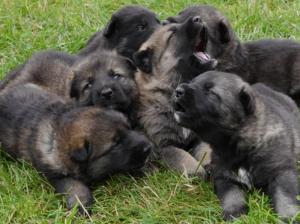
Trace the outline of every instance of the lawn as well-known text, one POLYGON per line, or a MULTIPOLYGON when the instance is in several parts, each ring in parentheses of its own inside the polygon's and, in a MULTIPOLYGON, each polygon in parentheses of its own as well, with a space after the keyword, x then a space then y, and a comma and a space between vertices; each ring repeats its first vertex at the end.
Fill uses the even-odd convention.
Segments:
MULTIPOLYGON (((104 183, 95 187, 94 194, 96 199, 93 208, 93 215, 89 218, 75 216, 75 210, 68 212, 62 197, 55 194, 52 187, 33 169, 27 164, 14 162, 2 152, 0 156, 0 223, 84 223, 88 222, 103 223, 216 223, 225 223, 221 218, 221 209, 217 199, 212 190, 212 185, 195 178, 186 178, 164 169, 142 178, 135 178, 130 176, 118 175, 109 179, 104 183)), ((155 11, 161 19, 175 14, 186 6, 198 2, 190 0, 140 0, 135 1, 123 0, 0 0, 0 76, 2 77, 17 65, 22 63, 35 52, 46 49, 55 49, 75 53, 82 47, 92 34, 103 26, 107 22, 114 11, 127 4, 138 4, 143 5, 155 11)), ((300 0, 282 0, 222 0, 200 1, 211 4, 217 7, 227 15, 241 40, 253 40, 261 38, 290 38, 300 40, 300 0)), ((249 215, 236 220, 234 223, 277 223, 278 219, 271 209, 268 198, 255 191, 249 194, 248 200, 250 208, 249 215)))

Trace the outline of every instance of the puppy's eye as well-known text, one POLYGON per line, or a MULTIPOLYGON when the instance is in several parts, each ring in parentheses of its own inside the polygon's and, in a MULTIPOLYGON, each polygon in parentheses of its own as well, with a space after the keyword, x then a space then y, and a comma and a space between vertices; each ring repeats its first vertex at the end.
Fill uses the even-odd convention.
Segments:
POLYGON ((118 80, 120 80, 126 78, 122 75, 118 73, 114 73, 113 75, 112 73, 112 78, 118 80))
POLYGON ((82 92, 84 92, 88 90, 92 87, 92 82, 90 79, 88 82, 87 81, 83 87, 82 92))
POLYGON ((136 27, 138 31, 145 31, 147 27, 146 24, 138 24, 140 25, 136 25, 138 26, 136 27))

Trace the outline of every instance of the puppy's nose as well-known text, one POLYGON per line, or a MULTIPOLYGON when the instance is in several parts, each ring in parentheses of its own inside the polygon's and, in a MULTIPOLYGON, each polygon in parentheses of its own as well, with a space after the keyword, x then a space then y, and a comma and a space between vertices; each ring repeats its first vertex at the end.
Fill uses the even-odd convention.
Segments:
POLYGON ((175 91, 175 94, 176 98, 179 98, 183 96, 185 92, 185 90, 181 87, 177 87, 175 91))
POLYGON ((107 99, 110 99, 112 97, 113 91, 111 88, 106 88, 101 91, 101 96, 102 96, 107 99))
POLYGON ((202 23, 202 20, 200 16, 196 16, 192 18, 192 21, 195 23, 202 23))

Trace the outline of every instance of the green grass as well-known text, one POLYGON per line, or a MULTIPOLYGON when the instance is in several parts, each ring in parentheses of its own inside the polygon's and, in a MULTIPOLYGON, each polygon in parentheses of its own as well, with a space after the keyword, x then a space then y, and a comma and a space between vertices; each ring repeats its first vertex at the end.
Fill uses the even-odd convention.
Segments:
MULTIPOLYGON (((183 8, 198 1, 186 0, 139 0, 135 1, 125 0, 92 0, 88 1, 80 0, 0 0, 0 76, 2 77, 17 65, 22 63, 35 52, 46 49, 55 49, 75 53, 83 46, 90 36, 107 22, 114 11, 127 4, 141 4, 157 12, 161 19, 175 14, 183 8)), ((210 184, 197 179, 188 179, 166 170, 161 171, 143 178, 135 178, 128 176, 120 175, 113 177, 101 185, 96 187, 94 193, 96 199, 91 219, 96 223, 224 223, 221 218, 221 209, 210 184)), ((54 194, 53 188, 33 169, 29 165, 13 162, 1 153, 0 158, 0 223, 85 223, 92 220, 75 216, 75 210, 70 212, 66 211, 63 197, 54 194)), ((201 1, 212 4, 222 10, 229 18, 241 40, 252 40, 269 37, 276 38, 292 38, 300 40, 300 1, 268 0, 225 0, 201 1)), ((276 223, 278 220, 269 205, 269 199, 257 192, 252 192, 248 198, 250 209, 249 215, 238 219, 233 223, 276 223)))

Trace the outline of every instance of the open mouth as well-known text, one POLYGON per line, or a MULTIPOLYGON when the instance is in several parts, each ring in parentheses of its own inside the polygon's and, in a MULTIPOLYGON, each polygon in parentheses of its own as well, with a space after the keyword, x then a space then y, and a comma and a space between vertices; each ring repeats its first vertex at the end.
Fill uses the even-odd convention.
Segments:
POLYGON ((205 27, 203 27, 199 34, 198 38, 196 41, 194 52, 194 56, 202 63, 206 63, 212 60, 210 56, 206 51, 207 44, 208 40, 207 31, 205 27))

